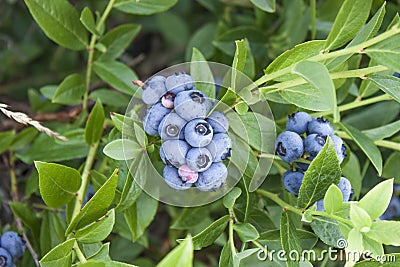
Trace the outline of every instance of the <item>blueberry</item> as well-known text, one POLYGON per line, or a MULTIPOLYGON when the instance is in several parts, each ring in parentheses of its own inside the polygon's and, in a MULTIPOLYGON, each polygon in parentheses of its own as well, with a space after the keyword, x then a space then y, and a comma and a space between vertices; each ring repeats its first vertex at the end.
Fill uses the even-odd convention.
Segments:
POLYGON ((14 266, 12 261, 12 257, 8 251, 3 248, 0 247, 0 267, 10 267, 14 266))
POLYGON ((193 80, 191 76, 182 72, 178 72, 180 73, 175 73, 171 75, 166 78, 165 83, 167 91, 177 94, 185 90, 189 90, 193 88, 194 84, 193 80))
POLYGON ((205 147, 197 148, 197 147, 189 150, 186 156, 186 161, 189 168, 197 172, 202 172, 208 169, 212 163, 212 156, 208 149, 204 148, 205 147))
POLYGON ((308 124, 308 132, 311 134, 318 134, 322 136, 332 135, 334 131, 332 126, 329 121, 323 118, 324 117, 319 117, 317 118, 313 118, 308 124))
POLYGON ((304 175, 302 172, 298 171, 295 171, 289 170, 284 173, 282 178, 283 182, 284 185, 287 191, 291 193, 296 197, 297 197, 303 180, 304 175))
POLYGON ((308 127, 308 123, 312 120, 311 116, 308 113, 304 112, 296 112, 288 116, 288 120, 286 124, 286 129, 289 131, 295 132, 299 134, 302 134, 306 132, 308 127))
MULTIPOLYGON (((299 166, 301 170, 305 172, 306 171, 308 170, 310 164, 306 163, 298 162, 296 162, 298 166, 299 166)), ((316 157, 310 156, 306 158, 306 160, 311 161, 316 157)))
POLYGON ((335 135, 332 135, 331 137, 334 144, 334 145, 338 159, 339 159, 339 163, 341 163, 347 155, 346 152, 346 147, 344 144, 343 140, 339 137, 335 135))
POLYGON ((311 134, 307 136, 304 142, 304 147, 306 152, 308 153, 313 157, 315 157, 321 150, 325 144, 326 142, 326 136, 322 136, 317 134, 311 134))
POLYGON ((324 204, 324 199, 320 199, 316 204, 317 206, 316 210, 319 211, 325 211, 324 204))
POLYGON ((229 136, 227 134, 223 133, 218 133, 213 136, 211 143, 206 146, 206 147, 210 152, 211 153, 213 162, 218 162, 223 160, 230 156, 231 146, 231 140, 229 136))
POLYGON ((146 114, 143 120, 143 124, 145 132, 150 135, 154 136, 158 134, 158 128, 162 120, 167 114, 171 112, 171 109, 165 108, 160 102, 158 103, 157 103, 147 110, 146 114))
POLYGON ((300 136, 296 133, 290 131, 286 131, 279 134, 275 143, 275 148, 276 152, 280 158, 287 162, 293 162, 302 156, 304 152, 303 142, 300 136))
POLYGON ((197 172, 193 170, 187 165, 183 165, 178 169, 178 173, 182 180, 186 182, 187 183, 195 183, 198 179, 198 172, 197 172))
POLYGON ((178 168, 183 165, 186 164, 186 156, 187 152, 192 148, 184 141, 180 140, 167 140, 161 145, 160 150, 160 156, 164 163, 172 165, 178 168))
POLYGON ((19 258, 24 254, 25 248, 25 240, 23 240, 22 236, 18 235, 17 233, 12 231, 4 232, 0 239, 1 247, 8 251, 13 259, 15 259, 19 258))
POLYGON ((229 123, 228 119, 224 114, 224 113, 217 111, 213 111, 210 115, 206 120, 213 128, 214 133, 224 133, 228 131, 229 127, 229 123))
POLYGON ((397 78, 400 78, 400 73, 396 72, 394 72, 393 75, 394 76, 397 78))
POLYGON ((391 199, 389 204, 386 210, 380 217, 381 220, 390 220, 396 217, 399 217, 400 215, 400 201, 399 197, 395 196, 394 195, 391 199))
POLYGON ((184 135, 186 140, 191 146, 196 147, 203 147, 208 145, 211 141, 213 137, 213 130, 211 126, 207 121, 200 119, 193 119, 187 123, 184 129, 184 135))
POLYGON ((164 167, 163 174, 164 179, 167 184, 172 188, 178 190, 185 190, 191 187, 192 185, 193 184, 182 180, 179 175, 178 173, 178 169, 172 166, 168 165, 164 167))
POLYGON ((202 191, 214 191, 222 186, 223 183, 225 183, 228 174, 226 166, 223 163, 219 162, 217 163, 213 163, 209 168, 209 169, 203 172, 199 173, 199 177, 196 183, 195 184, 198 189, 202 191))
POLYGON ((172 92, 168 92, 162 97, 161 101, 162 105, 167 108, 174 108, 174 104, 175 94, 171 93, 172 92))
POLYGON ((197 118, 205 118, 208 114, 212 107, 212 103, 210 99, 206 95, 200 91, 196 90, 191 90, 187 91, 183 91, 175 95, 174 105, 176 113, 184 119, 188 121, 197 118))
POLYGON ((340 190, 342 193, 343 197, 343 201, 346 202, 350 200, 350 197, 352 193, 352 187, 350 182, 347 178, 343 177, 341 177, 338 186, 340 190))
POLYGON ((159 76, 154 76, 147 80, 143 86, 142 99, 146 104, 152 105, 159 101, 161 97, 165 94, 167 90, 165 84, 165 77, 161 76, 157 75, 159 76))
POLYGON ((83 206, 93 197, 95 193, 93 187, 93 185, 91 184, 89 184, 85 198, 82 206, 83 206))
POLYGON ((163 140, 182 139, 184 139, 184 128, 187 122, 174 112, 171 112, 164 117, 161 122, 158 129, 158 133, 163 140))

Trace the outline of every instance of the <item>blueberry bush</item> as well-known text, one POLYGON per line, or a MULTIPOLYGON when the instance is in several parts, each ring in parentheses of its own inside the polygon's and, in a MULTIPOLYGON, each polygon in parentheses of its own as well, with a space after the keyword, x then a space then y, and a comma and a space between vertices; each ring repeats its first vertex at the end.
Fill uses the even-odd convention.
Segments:
POLYGON ((321 267, 350 266, 399 266, 400 256, 400 103, 400 0, 178 0, 6 0, 0 2, 0 85, 1 99, 0 150, 2 154, 0 266, 108 266, 199 266, 317 266, 321 267), (221 76, 215 69, 224 69, 221 76))

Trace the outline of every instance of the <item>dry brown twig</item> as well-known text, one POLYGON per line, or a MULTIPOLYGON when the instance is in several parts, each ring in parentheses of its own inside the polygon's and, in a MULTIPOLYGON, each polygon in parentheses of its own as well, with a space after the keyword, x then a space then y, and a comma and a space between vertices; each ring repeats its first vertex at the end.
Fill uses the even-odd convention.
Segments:
POLYGON ((0 104, 0 111, 8 117, 14 120, 19 123, 26 125, 30 125, 34 127, 39 131, 42 132, 51 137, 54 137, 58 139, 63 141, 67 141, 68 139, 60 134, 56 132, 55 132, 48 128, 40 124, 40 122, 34 120, 24 113, 20 112, 15 112, 8 110, 9 106, 5 104, 1 103, 0 104))

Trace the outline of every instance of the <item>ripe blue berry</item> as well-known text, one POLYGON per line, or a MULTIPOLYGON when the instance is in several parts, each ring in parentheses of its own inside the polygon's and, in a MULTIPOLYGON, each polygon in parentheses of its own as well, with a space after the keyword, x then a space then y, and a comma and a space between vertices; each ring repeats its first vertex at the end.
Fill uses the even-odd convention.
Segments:
POLYGON ((223 163, 219 162, 217 163, 213 163, 209 168, 209 169, 203 172, 199 173, 199 177, 196 183, 195 184, 198 189, 202 191, 214 191, 222 186, 223 183, 225 183, 228 174, 226 166, 223 163))
POLYGON ((185 141, 179 140, 167 140, 161 145, 160 150, 160 156, 164 163, 172 165, 178 168, 183 165, 186 164, 186 156, 188 152, 191 148, 185 141))
POLYGON ((303 142, 300 136, 296 133, 288 131, 287 131, 280 133, 277 138, 275 144, 275 150, 278 156, 287 162, 293 162, 302 156, 304 151, 303 142))
POLYGON ((167 114, 171 112, 171 109, 166 108, 159 102, 148 109, 147 110, 146 114, 143 120, 143 124, 145 132, 150 135, 154 136, 158 134, 158 128, 162 120, 167 114))
POLYGON ((198 172, 197 172, 193 170, 187 165, 183 165, 178 169, 178 173, 182 180, 183 181, 187 183, 195 183, 198 179, 198 172))
POLYGON ((323 136, 332 135, 334 131, 332 126, 329 121, 323 118, 324 117, 319 117, 317 118, 313 118, 308 124, 308 132, 311 134, 317 134, 323 136))
POLYGON ((332 135, 331 137, 334 144, 334 145, 338 159, 339 159, 339 163, 341 163, 347 155, 346 152, 346 147, 344 144, 343 140, 339 137, 335 135, 332 135))
POLYGON ((212 158, 211 154, 208 149, 203 147, 199 148, 196 147, 189 150, 186 156, 186 162, 190 169, 197 172, 202 172, 208 169, 212 163, 212 158))
POLYGON ((3 233, 3 234, 0 239, 1 247, 8 251, 13 259, 15 259, 19 258, 24 254, 25 248, 25 241, 21 238, 23 237, 17 234, 18 233, 11 231, 10 231, 3 233))
POLYGON ((202 92, 197 90, 191 90, 187 91, 183 91, 175 95, 174 105, 176 113, 184 119, 189 121, 195 118, 205 118, 211 109, 212 107, 212 103, 210 99, 202 92))
POLYGON ((184 135, 186 140, 191 146, 196 147, 203 147, 207 145, 211 142, 213 135, 213 130, 211 126, 207 121, 200 119, 193 119, 187 123, 184 129, 184 135))
POLYGON ((397 78, 400 78, 400 73, 396 72, 394 72, 393 75, 394 76, 397 78))
POLYGON ((326 136, 322 136, 317 134, 311 134, 307 136, 304 142, 304 147, 306 152, 308 153, 313 157, 315 157, 321 150, 325 144, 326 142, 326 136))
POLYGON ((308 123, 312 120, 311 116, 308 113, 304 112, 296 112, 288 116, 288 120, 286 124, 286 130, 298 133, 298 134, 302 134, 306 132, 308 127, 308 123))
POLYGON ((228 131, 229 127, 229 123, 228 119, 224 114, 224 113, 217 111, 213 111, 210 115, 206 120, 213 128, 214 133, 224 133, 228 131))
POLYGON ((8 251, 3 248, 0 247, 0 267, 10 267, 14 266, 12 261, 12 257, 8 251))
POLYGON ((178 73, 175 73, 167 77, 165 83, 167 91, 177 94, 185 90, 189 90, 193 88, 194 84, 193 80, 191 76, 182 72, 178 73))
POLYGON ((229 136, 227 134, 223 133, 218 133, 213 136, 211 143, 206 146, 206 147, 210 152, 211 153, 213 162, 218 162, 223 160, 230 156, 231 146, 231 140, 229 136))
POLYGON ((400 201, 399 197, 395 196, 394 195, 391 199, 389 204, 386 210, 380 217, 381 220, 391 220, 396 217, 399 217, 400 215, 400 201))
POLYGON ((298 171, 287 170, 283 175, 282 180, 283 178, 283 183, 287 191, 291 193, 296 197, 297 197, 303 180, 304 175, 302 172, 298 171))
POLYGON ((158 133, 161 138, 161 139, 165 140, 180 139, 184 139, 184 128, 187 122, 174 112, 171 112, 164 117, 161 122, 158 129, 158 133))
POLYGON ((159 101, 161 97, 165 94, 167 90, 165 84, 165 77, 157 75, 152 77, 146 81, 143 87, 142 98, 143 102, 147 104, 152 105, 159 101))
POLYGON ((167 184, 172 188, 178 190, 185 190, 191 187, 192 185, 193 184, 182 180, 178 173, 178 169, 172 166, 168 165, 164 167, 163 174, 164 179, 167 184))
POLYGON ((343 197, 343 201, 346 202, 350 200, 350 197, 352 193, 352 187, 350 182, 347 178, 343 177, 341 177, 338 186, 340 190, 342 193, 343 197))

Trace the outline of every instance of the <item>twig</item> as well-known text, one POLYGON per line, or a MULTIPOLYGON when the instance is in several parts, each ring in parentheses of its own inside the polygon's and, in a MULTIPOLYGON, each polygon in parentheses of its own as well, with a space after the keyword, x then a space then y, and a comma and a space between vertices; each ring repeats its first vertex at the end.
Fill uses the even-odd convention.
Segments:
POLYGON ((58 133, 53 131, 46 127, 40 124, 40 122, 34 120, 25 114, 21 112, 14 112, 7 109, 8 105, 0 103, 0 111, 6 115, 8 117, 22 124, 27 125, 31 125, 41 132, 42 132, 49 136, 54 137, 58 139, 63 141, 67 141, 68 139, 58 133))

